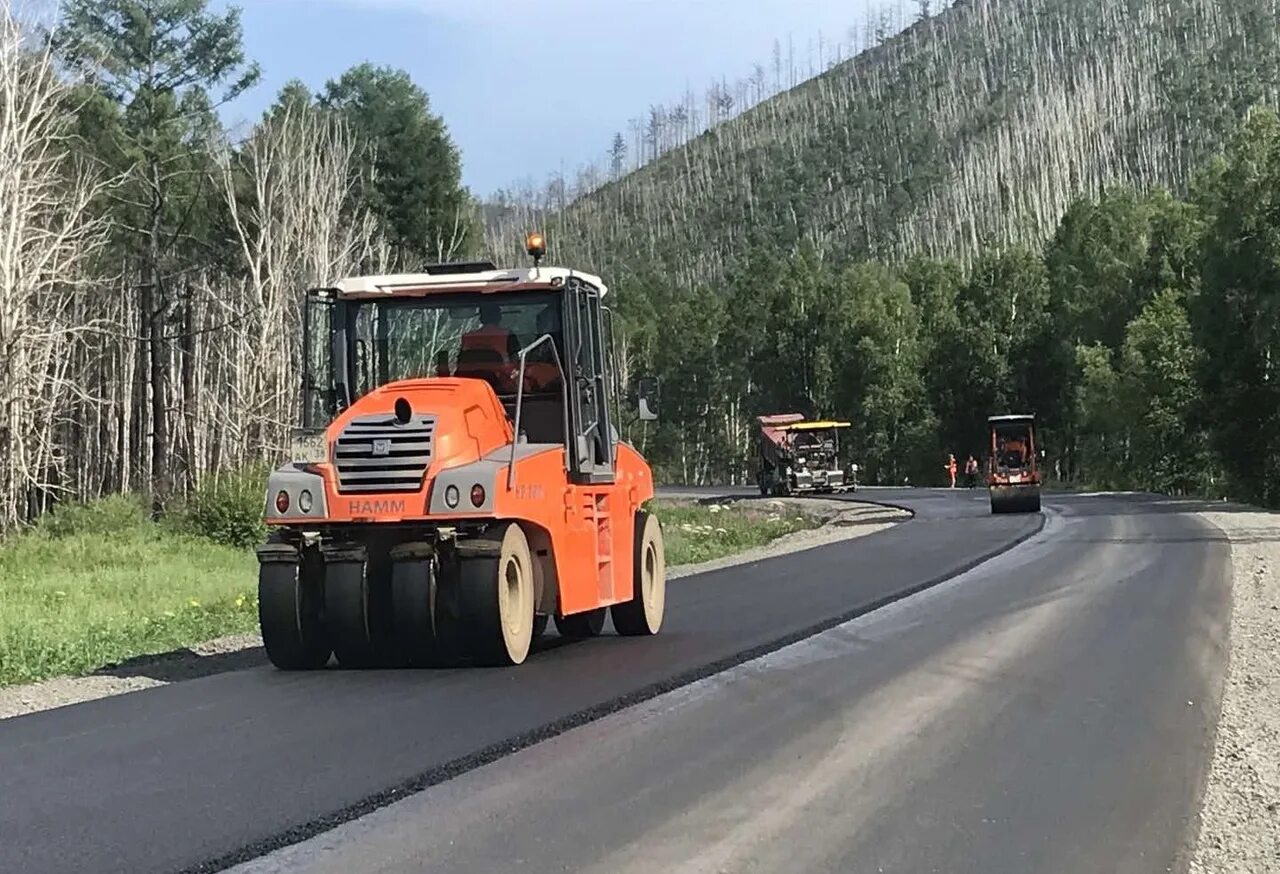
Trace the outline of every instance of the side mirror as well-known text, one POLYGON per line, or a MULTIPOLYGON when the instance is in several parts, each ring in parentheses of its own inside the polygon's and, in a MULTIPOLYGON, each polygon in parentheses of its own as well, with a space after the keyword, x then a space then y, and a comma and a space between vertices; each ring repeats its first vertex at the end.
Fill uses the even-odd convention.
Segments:
POLYGON ((658 419, 659 415, 660 387, 659 382, 655 377, 642 377, 637 380, 638 413, 641 421, 654 421, 658 419))

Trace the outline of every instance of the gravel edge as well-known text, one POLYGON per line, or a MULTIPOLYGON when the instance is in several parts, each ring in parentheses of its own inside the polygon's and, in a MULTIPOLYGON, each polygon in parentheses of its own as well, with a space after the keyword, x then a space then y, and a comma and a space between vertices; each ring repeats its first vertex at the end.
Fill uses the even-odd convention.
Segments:
MULTIPOLYGON (((134 658, 83 677, 59 677, 34 683, 0 688, 0 720, 147 689, 256 665, 263 662, 261 637, 256 634, 238 634, 212 640, 186 650, 134 658)), ((908 512, 876 504, 816 499, 725 499, 721 503, 744 501, 763 504, 771 502, 822 518, 822 526, 789 534, 766 545, 712 561, 667 568, 668 580, 755 562, 873 534, 911 517, 908 512)), ((662 498, 707 500, 707 495, 666 495, 662 498)))
POLYGON ((1190 867, 1191 874, 1257 874, 1280 871, 1280 514, 1257 512, 1205 513, 1201 516, 1224 532, 1230 541, 1233 579, 1228 668, 1220 718, 1200 818, 1200 831, 1190 867))

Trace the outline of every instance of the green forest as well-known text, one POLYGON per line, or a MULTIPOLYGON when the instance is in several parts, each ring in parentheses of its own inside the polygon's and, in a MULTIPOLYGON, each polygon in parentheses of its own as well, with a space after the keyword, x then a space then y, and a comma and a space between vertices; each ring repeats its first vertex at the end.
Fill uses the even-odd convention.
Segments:
POLYGON ((783 409, 852 420, 852 457, 863 465, 863 482, 941 484, 946 454, 982 454, 988 414, 1032 411, 1038 416, 1052 477, 1058 484, 1233 498, 1276 504, 1280 395, 1274 382, 1272 354, 1280 324, 1274 301, 1280 269, 1280 121, 1270 110, 1254 111, 1226 148, 1196 175, 1185 198, 1117 186, 1071 205, 1051 238, 1038 249, 1007 247, 979 252, 967 268, 955 260, 916 257, 895 265, 824 257, 805 245, 789 256, 744 256, 717 285, 681 290, 656 282, 625 298, 632 342, 664 383, 662 428, 642 436, 670 479, 704 482, 751 480, 749 416, 783 409))
POLYGON ((219 109, 259 83, 237 11, 196 0, 64 0, 52 28, 19 18, 17 3, 0 0, 0 455, 0 532, 28 523, 59 503, 125 493, 145 496, 158 514, 230 474, 284 459, 299 412, 301 291, 354 273, 411 270, 426 262, 483 256, 521 264, 524 231, 545 229, 554 261, 602 275, 616 295, 618 356, 626 382, 647 373, 663 379, 663 421, 625 426, 667 482, 734 483, 751 479, 751 417, 780 410, 839 416, 855 423, 850 449, 865 482, 941 484, 946 453, 981 452, 985 417, 994 412, 1036 412, 1057 484, 1142 489, 1280 504, 1280 448, 1273 445, 1280 400, 1271 378, 1280 259, 1280 31, 1275 0, 963 0, 942 10, 924 3, 913 25, 867 27, 857 49, 800 78, 775 54, 775 70, 650 113, 628 160, 622 132, 609 144, 610 168, 538 191, 483 200, 461 185, 463 159, 425 89, 402 71, 363 63, 313 90, 292 82, 248 129, 228 129, 219 109))

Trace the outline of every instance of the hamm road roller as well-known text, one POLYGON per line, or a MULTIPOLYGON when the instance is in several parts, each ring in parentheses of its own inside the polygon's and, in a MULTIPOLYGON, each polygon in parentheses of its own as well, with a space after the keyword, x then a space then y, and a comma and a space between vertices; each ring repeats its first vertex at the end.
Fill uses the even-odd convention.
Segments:
MULTIPOLYGON (((260 548, 259 619, 268 657, 281 670, 319 669, 334 655, 341 666, 360 668, 462 663, 520 665, 551 619, 563 638, 599 636, 609 613, 616 633, 635 637, 658 634, 665 607, 665 556, 660 522, 642 508, 655 492, 650 467, 632 446, 618 438, 618 387, 602 279, 576 270, 540 266, 546 245, 536 233, 526 240, 533 268, 502 270, 489 263, 434 265, 414 274, 350 278, 307 294, 304 324, 303 426, 295 435, 295 459, 269 475, 266 498, 267 543, 260 548)), ((639 381, 640 418, 656 419, 656 380, 639 381)))
POLYGON ((989 421, 991 440, 988 476, 991 509, 994 514, 1011 513, 1037 513, 1041 511, 1041 478, 1038 461, 1040 454, 1035 437, 1035 417, 1031 415, 1003 415, 990 417, 989 421))

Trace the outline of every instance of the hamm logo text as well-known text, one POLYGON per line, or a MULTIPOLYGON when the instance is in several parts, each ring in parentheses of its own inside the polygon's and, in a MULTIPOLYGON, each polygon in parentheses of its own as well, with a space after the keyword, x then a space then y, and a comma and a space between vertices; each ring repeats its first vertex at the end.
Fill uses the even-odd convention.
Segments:
POLYGON ((404 514, 405 502, 401 500, 354 500, 348 502, 348 514, 352 516, 371 516, 404 514))

